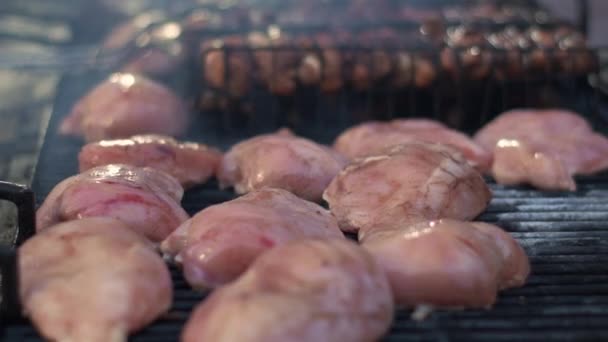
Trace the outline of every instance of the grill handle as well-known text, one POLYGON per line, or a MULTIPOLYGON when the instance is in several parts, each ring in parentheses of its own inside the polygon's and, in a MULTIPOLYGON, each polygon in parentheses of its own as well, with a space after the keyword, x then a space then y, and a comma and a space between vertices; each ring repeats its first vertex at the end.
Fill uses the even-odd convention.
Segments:
POLYGON ((18 289, 19 285, 17 270, 17 254, 15 248, 4 246, 0 246, 0 268, 2 279, 1 285, 2 287, 2 300, 0 303, 0 320, 4 322, 17 318, 21 314, 21 309, 19 301, 19 293, 18 289))
POLYGON ((0 200, 6 200, 15 204, 17 208, 17 226, 15 229, 15 235, 10 246, 0 246, 0 271, 2 278, 2 301, 0 304, 0 315, 2 322, 19 317, 21 312, 19 300, 19 294, 18 269, 16 247, 23 243, 26 239, 33 235, 35 231, 35 202, 33 192, 27 187, 11 183, 4 182, 0 182, 0 200))
POLYGON ((0 182, 0 200, 6 200, 16 204, 18 217, 17 226, 15 230, 15 235, 13 241, 13 245, 17 246, 21 245, 24 241, 35 233, 35 202, 34 193, 29 188, 25 186, 7 182, 0 182))

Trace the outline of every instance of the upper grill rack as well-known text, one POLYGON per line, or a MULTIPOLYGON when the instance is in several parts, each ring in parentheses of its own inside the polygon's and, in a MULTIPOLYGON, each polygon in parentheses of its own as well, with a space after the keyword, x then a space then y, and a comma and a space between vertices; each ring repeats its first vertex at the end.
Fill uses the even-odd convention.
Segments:
MULTIPOLYGON (((203 61, 218 57, 214 61, 224 67, 210 76, 203 65, 200 74, 198 105, 205 122, 213 122, 227 134, 239 135, 245 132, 249 135, 288 126, 305 135, 316 134, 305 128, 330 130, 320 140, 325 141, 347 127, 365 120, 420 116, 433 118, 444 122, 455 128, 472 133, 499 113, 512 108, 525 107, 549 108, 554 107, 568 108, 583 114, 600 126, 606 123, 606 108, 601 107, 605 97, 600 90, 603 82, 597 71, 606 69, 605 61, 600 61, 599 55, 606 52, 605 48, 573 50, 567 52, 548 49, 542 51, 553 63, 549 63, 543 68, 522 72, 515 78, 504 77, 505 62, 513 63, 511 51, 490 48, 493 58, 488 65, 464 63, 462 53, 467 49, 456 49, 454 70, 451 74, 440 68, 442 53, 422 48, 417 49, 393 47, 376 48, 344 46, 332 47, 331 51, 347 56, 358 55, 363 67, 370 71, 379 69, 373 62, 376 53, 410 58, 410 67, 401 74, 388 74, 375 80, 368 72, 364 87, 358 87, 352 78, 353 62, 342 63, 336 74, 343 86, 332 92, 324 92, 320 85, 327 79, 319 78, 317 85, 306 85, 296 78, 287 79, 295 85, 290 93, 278 93, 268 88, 285 82, 288 69, 281 70, 278 59, 291 53, 303 55, 311 53, 323 56, 323 48, 307 48, 288 46, 258 48, 227 46, 212 48, 203 53, 203 61), (594 72, 574 74, 563 69, 572 68, 580 56, 592 61, 594 72), (433 68, 435 76, 423 88, 414 84, 423 74, 427 66, 433 68), (457 76, 485 67, 486 75, 476 79, 457 76), (271 72, 260 70, 260 58, 269 58, 272 66, 271 72), (404 86, 394 87, 394 81, 399 77, 407 81, 404 86), (304 120, 314 124, 304 126, 304 130, 299 131, 304 120), (589 84, 589 78, 595 80, 594 87, 589 84), (419 61, 428 64, 415 67, 419 61)), ((517 63, 525 69, 530 63, 529 55, 540 51, 528 50, 517 53, 517 63)), ((320 69, 328 62, 321 60, 320 69)))

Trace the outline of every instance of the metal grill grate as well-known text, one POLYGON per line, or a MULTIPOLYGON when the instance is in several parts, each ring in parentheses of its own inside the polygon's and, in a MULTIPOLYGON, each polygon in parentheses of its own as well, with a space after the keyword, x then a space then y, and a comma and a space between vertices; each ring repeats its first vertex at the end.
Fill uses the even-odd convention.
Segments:
MULTIPOLYGON (((415 322, 409 319, 409 311, 399 310, 386 341, 506 341, 564 340, 576 341, 604 340, 608 338, 608 232, 608 175, 579 179, 580 190, 575 193, 547 193, 524 188, 514 189, 492 184, 494 198, 490 206, 480 219, 500 225, 512 233, 524 247, 530 256, 533 273, 525 287, 507 291, 501 294, 498 304, 492 310, 441 311, 433 314, 424 322, 415 322)), ((172 268, 175 292, 173 307, 168 315, 133 337, 131 341, 177 341, 182 327, 192 308, 206 296, 191 290, 177 269, 172 268)), ((232 198, 234 194, 216 190, 215 184, 209 184, 188 194, 184 204, 191 211, 232 198)), ((40 341, 35 331, 25 320, 6 327, 5 341, 40 341)))

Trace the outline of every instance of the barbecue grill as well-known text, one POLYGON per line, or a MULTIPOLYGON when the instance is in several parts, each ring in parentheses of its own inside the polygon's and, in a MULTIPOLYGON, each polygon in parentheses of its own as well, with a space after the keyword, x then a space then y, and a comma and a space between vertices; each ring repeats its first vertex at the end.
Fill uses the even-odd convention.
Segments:
MULTIPOLYGON (((525 287, 502 292, 495 307, 489 310, 471 310, 437 311, 421 322, 410 320, 410 310, 398 309, 391 331, 385 337, 385 341, 529 341, 544 340, 593 341, 608 340, 608 190, 608 174, 577 178, 578 191, 570 193, 537 191, 526 187, 505 187, 488 180, 494 194, 491 204, 479 219, 505 228, 521 243, 530 257, 533 272, 525 287)), ((186 138, 225 148, 246 137, 288 126, 298 133, 323 143, 329 143, 344 128, 367 119, 384 119, 424 115, 441 120, 463 131, 472 132, 502 110, 524 106, 569 108, 586 116, 600 132, 608 134, 608 108, 601 90, 603 84, 601 74, 588 76, 556 75, 549 72, 519 80, 458 80, 421 90, 414 87, 399 91, 376 88, 359 93, 347 88, 329 96, 313 89, 304 89, 289 97, 276 96, 257 86, 245 97, 251 104, 245 111, 240 99, 226 107, 200 110, 186 138), (445 92, 458 86, 456 94, 445 92)), ((53 112, 38 163, 31 189, 0 182, 0 197, 15 203, 18 209, 18 230, 13 243, 18 245, 34 233, 34 191, 38 205, 57 183, 76 172, 80 141, 55 134, 62 119, 84 91, 106 76, 106 71, 93 69, 76 74, 66 74, 59 85, 53 112)), ((7 341, 41 341, 33 326, 18 313, 16 259, 13 250, 2 248, 0 256, 2 271, 2 303, 0 337, 7 341)), ((191 290, 178 269, 170 267, 175 290, 172 310, 156 322, 132 337, 132 341, 177 341, 182 327, 190 312, 207 294, 191 290)), ((219 190, 216 181, 186 191, 183 205, 191 215, 210 205, 233 199, 236 195, 230 190, 219 190)), ((187 85, 168 79, 169 83, 191 96, 199 94, 207 85, 188 79, 187 85)))

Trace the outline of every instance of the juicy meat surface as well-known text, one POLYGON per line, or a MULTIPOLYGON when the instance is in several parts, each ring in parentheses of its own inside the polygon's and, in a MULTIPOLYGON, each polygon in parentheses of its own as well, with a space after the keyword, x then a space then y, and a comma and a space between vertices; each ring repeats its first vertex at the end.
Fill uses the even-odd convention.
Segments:
POLYGON ((198 143, 188 142, 181 143, 170 137, 161 135, 137 135, 127 139, 107 140, 87 144, 82 149, 79 155, 80 172, 83 172, 95 167, 110 164, 127 164, 139 167, 151 167, 165 172, 176 178, 184 187, 188 187, 206 182, 210 177, 214 175, 221 160, 221 153, 217 150, 198 143))
POLYGON ((188 121, 186 108, 182 100, 166 87, 145 77, 126 73, 115 73, 97 86, 77 102, 70 113, 64 120, 59 129, 62 134, 82 136, 88 141, 95 141, 107 139, 123 138, 138 134, 156 133, 177 136, 185 130, 188 121))
POLYGON ((20 297, 26 314, 45 338, 56 341, 118 342, 127 340, 127 334, 144 327, 169 310, 172 298, 172 287, 170 275, 165 263, 150 243, 133 232, 122 222, 107 218, 89 218, 60 224, 37 234, 22 245, 19 250, 20 297))
POLYGON ((468 164, 458 152, 445 145, 415 142, 396 146, 385 154, 359 159, 344 169, 330 184, 324 194, 324 198, 328 203, 331 211, 337 219, 341 230, 349 231, 372 228, 381 221, 405 223, 409 221, 429 220, 443 218, 467 220, 474 218, 485 209, 491 198, 491 192, 480 174, 468 164))
POLYGON ((475 143, 467 136, 449 128, 438 122, 425 119, 398 119, 387 122, 370 121, 351 128, 342 133, 335 141, 334 148, 343 155, 352 159, 371 156, 383 153, 386 149, 396 145, 417 141, 447 144, 460 151, 468 161, 478 169, 483 171, 489 168, 491 164, 491 153, 475 143))
POLYGON ((389 285, 385 274, 364 249, 347 240, 332 239, 299 241, 273 249, 260 257, 243 276, 234 283, 213 292, 210 297, 196 308, 185 327, 182 336, 182 342, 212 341, 216 342, 239 341, 260 342, 297 341, 358 342, 376 341, 389 329, 393 314, 393 302, 389 285))
POLYGON ((285 131, 277 133, 258 136, 235 145, 225 154, 218 173, 218 178, 223 187, 233 185, 237 193, 241 194, 267 187, 280 188, 291 192, 302 198, 314 201, 320 200, 323 192, 329 183, 345 165, 345 160, 335 152, 326 147, 306 139, 296 137, 285 131))
POLYGON ((208 207, 183 224, 161 244, 162 251, 182 264, 186 278, 191 285, 198 288, 206 288, 219 286, 233 280, 246 270, 258 255, 275 246, 280 245, 292 240, 306 238, 339 238, 343 237, 333 216, 326 210, 314 203, 303 200, 288 192, 280 189, 264 188, 231 201, 208 207))
POLYGON ((529 261, 523 249, 508 233, 495 226, 478 222, 467 222, 444 219, 436 221, 424 221, 408 226, 387 226, 367 232, 361 243, 376 259, 386 271, 397 303, 407 306, 426 305, 445 307, 488 307, 495 303, 498 290, 523 285, 530 271, 529 261))
POLYGON ((118 219, 129 225, 132 229, 153 241, 160 242, 182 223, 188 219, 188 215, 181 207, 179 203, 183 194, 183 189, 176 179, 165 173, 151 168, 140 168, 132 166, 116 164, 112 164, 91 169, 78 175, 70 177, 57 185, 47 197, 37 212, 36 216, 38 232, 60 222, 81 219, 87 217, 110 217, 118 219))
POLYGON ((484 127, 475 136, 475 141, 494 153, 494 162, 492 168, 492 173, 497 182, 508 185, 529 184, 541 189, 554 190, 576 190, 576 184, 572 176, 576 174, 591 174, 608 169, 608 139, 600 134, 595 133, 587 121, 578 114, 562 110, 514 110, 502 114, 484 127))

